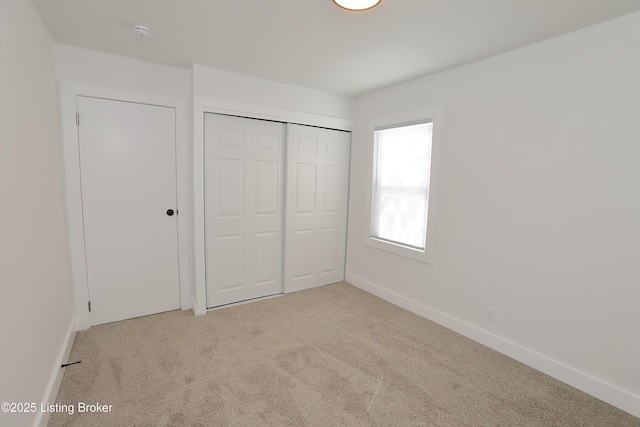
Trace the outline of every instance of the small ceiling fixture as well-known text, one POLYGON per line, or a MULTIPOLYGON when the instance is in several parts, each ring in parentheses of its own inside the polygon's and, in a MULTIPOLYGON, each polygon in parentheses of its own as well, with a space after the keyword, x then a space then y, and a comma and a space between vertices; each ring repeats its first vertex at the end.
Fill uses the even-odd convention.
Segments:
POLYGON ((382 0, 333 0, 335 4, 336 4, 342 8, 349 10, 356 11, 360 11, 370 9, 378 5, 382 0))
POLYGON ((145 37, 150 36, 150 32, 148 28, 146 26, 140 25, 136 25, 133 27, 133 31, 141 37, 145 37))

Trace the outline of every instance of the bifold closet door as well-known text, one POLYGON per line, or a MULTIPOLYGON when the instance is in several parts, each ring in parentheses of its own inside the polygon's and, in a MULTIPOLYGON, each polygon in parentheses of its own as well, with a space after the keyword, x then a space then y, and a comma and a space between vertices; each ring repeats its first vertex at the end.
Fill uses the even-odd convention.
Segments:
POLYGON ((283 253, 284 187, 284 157, 286 124, 281 123, 206 113, 205 118, 205 226, 207 306, 212 307, 275 294, 283 292, 283 253))
POLYGON ((342 131, 299 125, 289 124, 287 139, 287 195, 285 245, 285 291, 290 292, 344 280, 345 270, 346 235, 349 173, 350 133, 342 131))

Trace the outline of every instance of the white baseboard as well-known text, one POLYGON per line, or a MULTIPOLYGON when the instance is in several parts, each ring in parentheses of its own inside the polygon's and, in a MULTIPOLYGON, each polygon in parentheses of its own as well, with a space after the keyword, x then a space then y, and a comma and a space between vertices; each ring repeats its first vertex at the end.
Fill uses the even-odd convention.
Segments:
MULTIPOLYGON (((69 325, 64 341, 61 347, 46 390, 42 402, 54 404, 56 399, 59 388, 63 377, 64 371, 60 366, 68 361, 68 358, 72 348, 76 332, 75 318, 72 318, 69 325)), ((50 416, 50 412, 38 412, 38 414, 33 427, 46 427, 49 421, 50 416)))
POLYGON ((501 353, 597 398, 640 418, 640 397, 607 382, 555 360, 466 322, 434 309, 352 274, 347 273, 346 282, 420 316, 430 320, 501 353))

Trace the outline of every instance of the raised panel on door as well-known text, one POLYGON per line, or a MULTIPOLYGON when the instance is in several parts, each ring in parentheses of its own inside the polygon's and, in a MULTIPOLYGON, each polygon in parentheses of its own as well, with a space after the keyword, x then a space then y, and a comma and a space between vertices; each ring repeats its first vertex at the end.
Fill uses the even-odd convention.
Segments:
POLYGON ((175 110, 171 108, 78 96, 77 103, 80 123, 78 127, 85 247, 89 296, 91 301, 90 320, 94 325, 176 309, 180 308, 177 233, 177 215, 167 216, 167 209, 176 209, 175 131, 175 110))
POLYGON ((346 132, 293 124, 289 124, 287 138, 288 145, 287 164, 287 199, 285 233, 285 291, 290 292, 336 282, 344 280, 349 171, 350 133, 346 132))
POLYGON ((343 243, 342 239, 343 237, 341 233, 342 231, 341 227, 326 227, 321 230, 320 237, 320 276, 327 276, 339 272, 344 265, 344 260, 341 256, 343 243))
POLYGON ((289 273, 294 280, 299 281, 313 278, 316 269, 315 266, 316 240, 315 229, 298 229, 293 232, 291 245, 293 246, 288 253, 290 266, 294 267, 289 273))
POLYGON ((216 259, 217 269, 210 271, 212 278, 218 285, 219 292, 226 292, 241 289, 244 285, 244 270, 245 272, 244 257, 245 247, 243 234, 238 234, 234 235, 218 235, 214 246, 217 249, 210 255, 216 259))
POLYGON ((295 191, 291 199, 291 204, 295 205, 294 211, 296 215, 313 215, 316 213, 317 193, 317 165, 308 163, 299 163, 295 165, 294 178, 295 191))
POLYGON ((282 279, 281 274, 282 254, 279 252, 282 250, 281 235, 275 232, 263 232, 254 234, 255 248, 255 255, 256 263, 254 283, 256 287, 281 283, 282 279))
POLYGON ((231 217, 241 218, 244 214, 244 160, 240 159, 226 159, 222 158, 217 160, 213 169, 217 175, 216 204, 217 217, 222 218, 233 218, 231 217))
POLYGON ((284 151, 285 125, 281 123, 208 113, 205 117, 205 236, 207 307, 213 307, 283 292, 283 263, 284 151))

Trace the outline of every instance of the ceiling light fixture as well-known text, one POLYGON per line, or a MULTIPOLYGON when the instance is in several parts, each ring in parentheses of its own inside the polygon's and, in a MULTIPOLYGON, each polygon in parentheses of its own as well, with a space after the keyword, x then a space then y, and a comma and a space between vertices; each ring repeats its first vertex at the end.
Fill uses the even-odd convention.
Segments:
POLYGON ((133 27, 133 31, 141 37, 146 37, 150 35, 150 31, 149 30, 146 26, 140 25, 136 25, 133 27))
POLYGON ((367 10, 372 8, 378 5, 382 0, 333 0, 335 4, 342 8, 353 11, 358 11, 367 10))

